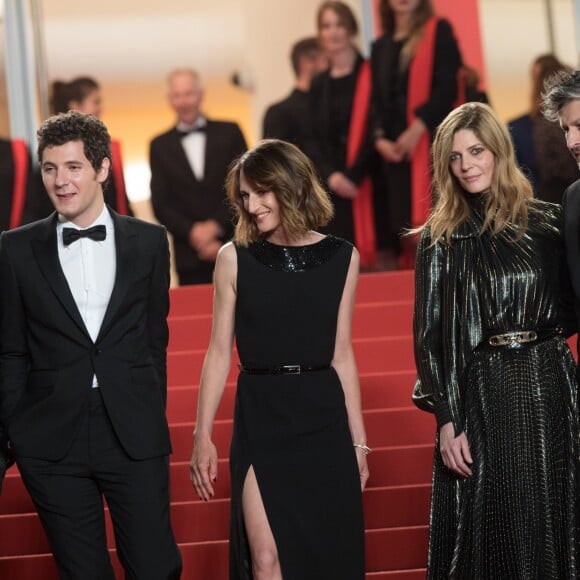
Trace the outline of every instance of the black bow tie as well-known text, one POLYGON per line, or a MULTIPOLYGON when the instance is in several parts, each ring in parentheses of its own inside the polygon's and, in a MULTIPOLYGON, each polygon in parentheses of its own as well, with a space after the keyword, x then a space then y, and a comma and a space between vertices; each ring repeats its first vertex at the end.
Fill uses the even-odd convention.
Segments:
POLYGON ((87 237, 96 241, 102 241, 106 239, 106 225, 98 225, 87 229, 78 229, 66 227, 63 228, 63 242, 66 247, 80 238, 87 237))
POLYGON ((193 133, 205 133, 206 131, 206 126, 204 125, 202 126, 197 126, 193 128, 184 130, 182 129, 177 129, 177 131, 180 136, 180 137, 184 137, 193 133))

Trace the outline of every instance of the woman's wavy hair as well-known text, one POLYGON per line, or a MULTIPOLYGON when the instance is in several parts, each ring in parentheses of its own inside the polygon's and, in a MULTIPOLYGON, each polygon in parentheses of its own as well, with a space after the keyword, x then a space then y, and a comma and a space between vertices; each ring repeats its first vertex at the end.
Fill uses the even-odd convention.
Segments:
POLYGON ((514 241, 524 235, 528 222, 528 206, 527 201, 533 198, 532 186, 517 165, 513 145, 507 128, 490 106, 482 103, 471 102, 462 105, 451 112, 438 127, 432 148, 433 166, 433 187, 436 200, 435 207, 423 227, 429 227, 433 244, 441 240, 448 244, 457 227, 468 219, 471 213, 467 197, 474 194, 467 193, 453 174, 450 165, 454 136, 459 130, 471 130, 494 157, 494 164, 492 182, 489 190, 484 193, 483 218, 482 232, 490 231, 493 236, 505 229, 513 229, 514 241))
MULTIPOLYGON (((402 48, 400 64, 401 68, 405 69, 414 55, 418 46, 422 40, 424 28, 426 23, 435 13, 433 6, 432 0, 419 0, 417 7, 411 17, 409 34, 402 48)), ((379 6, 379 11, 382 28, 383 33, 393 34, 395 29, 395 17, 388 0, 381 0, 379 6)))
POLYGON ((309 231, 326 225, 333 217, 333 206, 328 194, 323 188, 311 161, 299 148, 287 142, 269 138, 260 142, 232 163, 226 179, 227 197, 235 213, 236 220, 234 239, 243 246, 260 240, 261 236, 254 220, 244 207, 240 185, 242 175, 250 187, 257 191, 273 192, 279 205, 280 217, 283 229, 291 239, 298 239, 309 231))

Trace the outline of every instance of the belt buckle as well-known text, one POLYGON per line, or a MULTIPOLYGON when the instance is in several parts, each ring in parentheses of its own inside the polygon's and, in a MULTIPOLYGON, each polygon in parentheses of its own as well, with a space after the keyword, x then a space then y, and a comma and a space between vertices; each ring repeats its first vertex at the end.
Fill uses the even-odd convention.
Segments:
POLYGON ((488 341, 490 345, 495 347, 504 346, 511 348, 520 348, 522 344, 528 343, 537 340, 538 336, 536 331, 532 330, 530 331, 519 331, 500 334, 490 337, 488 341))
POLYGON ((299 365, 284 365, 280 368, 282 369, 282 374, 301 374, 301 366, 299 365))

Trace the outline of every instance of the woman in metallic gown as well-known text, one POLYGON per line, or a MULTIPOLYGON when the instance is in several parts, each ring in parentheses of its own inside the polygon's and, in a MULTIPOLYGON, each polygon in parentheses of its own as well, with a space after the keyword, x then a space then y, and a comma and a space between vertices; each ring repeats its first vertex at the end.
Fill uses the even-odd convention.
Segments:
POLYGON ((533 199, 531 186, 517 166, 509 133, 489 106, 479 103, 466 103, 449 114, 440 126, 433 144, 435 207, 421 230, 417 256, 414 326, 415 354, 418 378, 412 398, 419 408, 435 414, 438 430, 431 503, 428 578, 481 579, 567 579, 578 578, 578 506, 577 479, 579 444, 578 409, 575 363, 564 337, 574 323, 559 304, 568 287, 558 205, 533 199))

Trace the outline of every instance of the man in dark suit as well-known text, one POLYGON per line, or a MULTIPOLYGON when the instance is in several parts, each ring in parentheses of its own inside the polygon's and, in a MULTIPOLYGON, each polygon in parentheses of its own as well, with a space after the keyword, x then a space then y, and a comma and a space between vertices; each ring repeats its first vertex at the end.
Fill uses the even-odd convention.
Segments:
POLYGON ((160 223, 166 226, 173 237, 175 263, 180 285, 211 282, 216 257, 221 245, 231 237, 233 229, 224 187, 225 180, 230 163, 247 149, 246 142, 238 125, 234 123, 210 120, 200 113, 203 91, 199 75, 191 69, 178 69, 168 75, 168 101, 178 117, 176 126, 154 139, 150 144, 151 198, 155 214, 160 223))
POLYGON ((294 89, 287 98, 270 106, 265 113, 263 124, 263 138, 275 138, 291 142, 303 150, 309 134, 310 104, 309 95, 310 85, 313 77, 328 67, 328 62, 321 49, 317 37, 308 37, 297 42, 293 45, 291 53, 291 63, 296 79, 294 89))
MULTIPOLYGON (((543 94, 542 111, 547 120, 559 123, 564 132, 567 147, 580 169, 580 70, 572 72, 560 71, 546 81, 543 94)), ((580 179, 565 189, 562 200, 563 214, 563 232, 566 249, 567 264, 573 292, 573 308, 576 320, 572 321, 568 314, 571 308, 567 308, 566 299, 562 305, 562 321, 569 335, 580 327, 580 179)), ((580 334, 579 336, 578 348, 580 352, 580 334)))
POLYGON ((169 516, 168 456, 171 450, 166 413, 166 362, 169 265, 167 238, 165 228, 116 214, 104 204, 103 187, 110 173, 110 137, 105 126, 95 117, 72 111, 47 119, 38 130, 38 153, 44 185, 56 211, 46 219, 1 234, 0 245, 0 420, 6 427, 22 478, 35 504, 52 549, 61 579, 115 579, 107 548, 102 497, 106 498, 114 526, 117 551, 127 578, 138 580, 179 579, 182 561, 172 533, 169 516))

